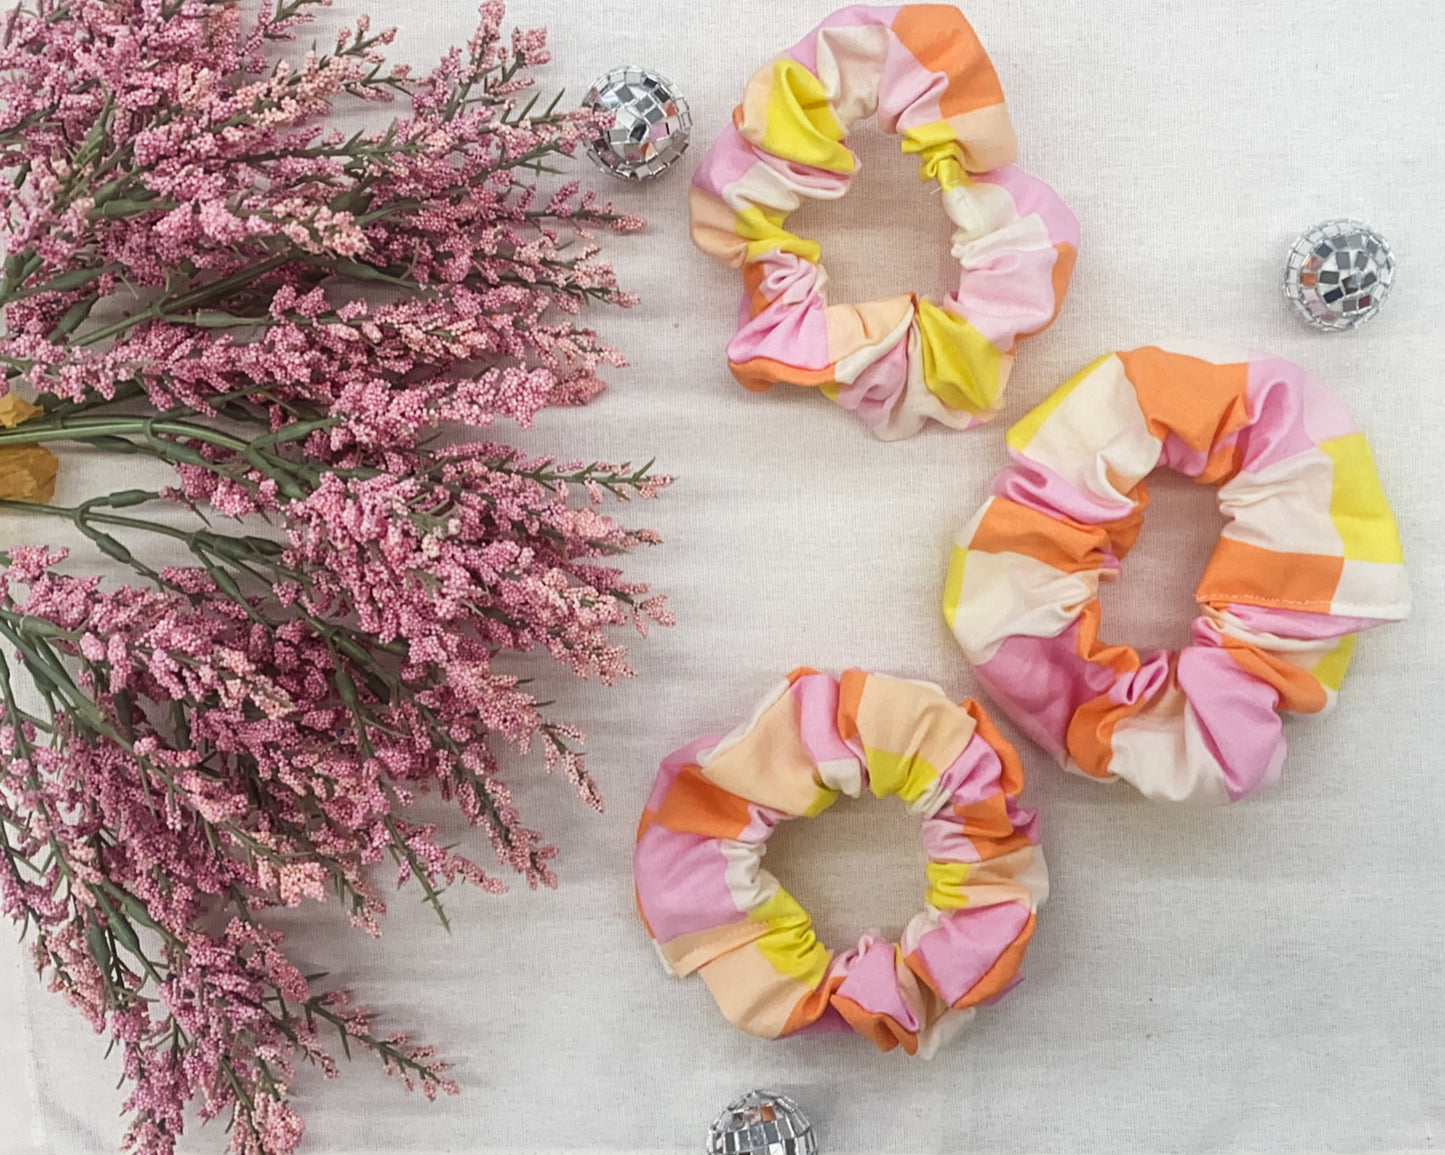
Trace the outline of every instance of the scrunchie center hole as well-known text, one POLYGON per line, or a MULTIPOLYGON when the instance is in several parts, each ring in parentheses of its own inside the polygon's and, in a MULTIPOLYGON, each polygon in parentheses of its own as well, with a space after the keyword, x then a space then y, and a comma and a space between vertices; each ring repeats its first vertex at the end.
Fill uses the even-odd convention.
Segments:
POLYGON ((807 201, 787 219, 788 230, 821 244, 821 262, 830 276, 826 292, 830 304, 854 304, 910 293, 938 301, 958 288, 959 267, 950 254, 952 226, 945 213, 937 184, 918 180, 916 159, 899 152, 899 137, 882 133, 871 120, 859 123, 847 140, 861 164, 845 197, 831 201, 807 201))
POLYGON ((899 798, 877 799, 867 794, 857 800, 842 797, 819 817, 782 822, 769 839, 764 865, 813 917, 816 934, 834 952, 850 949, 864 932, 871 930, 896 941, 909 920, 923 908, 927 859, 921 840, 919 817, 909 814, 899 798))
POLYGON ((1178 650, 1190 643, 1190 624, 1200 614, 1193 593, 1227 520, 1218 510, 1218 491, 1214 486, 1198 484, 1170 470, 1159 470, 1146 481, 1151 500, 1138 541, 1123 562, 1120 580, 1101 584, 1100 594, 1103 622, 1101 633, 1105 642, 1131 646, 1143 653, 1163 648, 1178 650))

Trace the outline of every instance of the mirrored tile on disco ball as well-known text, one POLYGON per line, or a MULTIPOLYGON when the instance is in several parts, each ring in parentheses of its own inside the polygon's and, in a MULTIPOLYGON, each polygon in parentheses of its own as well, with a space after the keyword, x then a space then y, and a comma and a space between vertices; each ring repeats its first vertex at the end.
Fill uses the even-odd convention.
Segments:
POLYGON ((613 70, 595 82, 582 102, 586 108, 611 112, 615 118, 613 126, 598 138, 583 143, 588 156, 602 169, 624 179, 639 181, 658 176, 684 155, 690 141, 692 118, 686 101, 667 78, 651 70, 632 66, 613 70))
POLYGON ((1308 324, 1323 331, 1348 331, 1374 316, 1388 294, 1395 270, 1395 259, 1384 237, 1368 226, 1348 219, 1328 220, 1300 235, 1289 250, 1282 288, 1295 309, 1308 324))
POLYGON ((789 1097, 775 1092, 755 1090, 731 1102, 714 1121, 709 1130, 708 1155, 817 1155, 818 1147, 812 1124, 789 1097))

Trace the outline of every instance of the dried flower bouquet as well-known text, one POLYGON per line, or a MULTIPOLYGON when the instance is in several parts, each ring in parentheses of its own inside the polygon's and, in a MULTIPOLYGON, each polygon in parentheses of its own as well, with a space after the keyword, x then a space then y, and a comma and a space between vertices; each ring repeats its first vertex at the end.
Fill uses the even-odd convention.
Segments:
POLYGON ((552 848, 520 820, 498 772, 499 745, 536 748, 596 806, 572 727, 553 719, 500 657, 543 650, 576 675, 610 680, 630 673, 612 627, 670 621, 665 604, 616 569, 615 556, 657 539, 595 509, 606 498, 651 497, 668 479, 637 468, 531 458, 504 444, 437 436, 589 400, 618 355, 576 319, 585 302, 628 305, 590 230, 635 231, 641 224, 569 186, 538 193, 537 174, 599 127, 596 117, 525 99, 532 67, 548 59, 542 31, 501 36, 502 4, 484 3, 479 33, 423 80, 382 59, 392 36, 358 20, 328 52, 279 59, 269 45, 291 38, 325 0, 280 0, 257 16, 230 0, 33 0, 5 16, 0 44, 0 124, 5 396, 0 399, 0 516, 60 519, 132 576, 124 585, 70 572, 65 551, 38 544, 9 550, 0 573, 0 907, 28 933, 38 968, 120 1050, 129 1087, 127 1150, 172 1153, 189 1105, 228 1120, 234 1152, 293 1152, 304 1129, 287 1096, 298 1057, 334 1073, 325 1038, 372 1051, 410 1086, 450 1092, 445 1064, 293 964, 265 910, 335 897, 357 927, 375 934, 384 904, 368 868, 387 860, 438 909, 449 884, 502 885, 413 814, 418 793, 437 792, 491 837, 497 860, 533 884, 552 884, 552 848), (174 484, 53 505, 58 443, 153 460, 174 470, 174 484), (325 120, 342 97, 409 100, 410 110, 378 132, 336 133, 325 120))

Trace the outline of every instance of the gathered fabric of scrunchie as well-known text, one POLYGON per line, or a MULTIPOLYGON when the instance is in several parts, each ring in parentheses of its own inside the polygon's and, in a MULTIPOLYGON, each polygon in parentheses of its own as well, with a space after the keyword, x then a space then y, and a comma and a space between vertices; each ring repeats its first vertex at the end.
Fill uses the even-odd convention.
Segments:
POLYGON ((1078 222, 1050 187, 1012 165, 1017 147, 996 72, 969 24, 951 4, 844 7, 752 77, 730 125, 699 164, 690 191, 692 237, 701 250, 743 273, 744 290, 738 331, 726 350, 731 371, 745 388, 761 392, 779 383, 813 387, 858 415, 882 440, 912 436, 930 419, 965 429, 996 416, 1018 339, 1046 328, 1054 318, 1069 282, 1078 245, 1078 222), (859 162, 844 142, 851 124, 874 115, 884 132, 901 135, 903 152, 919 157, 921 177, 941 187, 943 208, 953 225, 952 254, 961 264, 959 288, 939 305, 909 293, 861 305, 828 305, 819 246, 786 230, 785 219, 807 199, 834 200, 845 195, 859 162))
POLYGON ((937 686, 848 670, 838 678, 801 668, 762 701, 749 719, 726 737, 703 737, 665 759, 639 825, 634 863, 638 908, 667 968, 678 977, 699 971, 726 1017, 745 1031, 768 1038, 852 1028, 886 1051, 897 1047, 926 1058, 973 1015, 975 1006, 995 1000, 1013 986, 1048 884, 1033 813, 1017 806, 1023 778, 1018 757, 975 702, 954 703, 937 686), (858 798, 865 789, 880 798, 896 794, 922 821, 922 838, 928 854, 926 904, 895 944, 866 934, 855 948, 835 956, 816 938, 809 915, 761 864, 766 841, 781 820, 819 815, 842 795, 858 798))
POLYGON ((1098 779, 1123 778, 1156 799, 1208 803, 1232 801, 1278 781, 1287 748, 1279 711, 1316 714, 1334 703, 1360 631, 1408 616, 1410 599, 1398 534, 1367 443, 1341 402, 1303 368, 1279 357, 1176 342, 1107 355, 1090 364, 1010 430, 1007 440, 1014 463, 997 478, 990 499, 958 535, 946 583, 944 612, 975 671, 997 704, 1067 768, 1098 779), (1192 625, 1192 644, 1177 654, 1162 650, 1143 658, 1131 648, 1100 641, 1099 582, 1116 576, 1141 527, 1147 496, 1142 479, 1160 464, 1218 488, 1220 510, 1228 521, 1195 594, 1203 613, 1192 625))

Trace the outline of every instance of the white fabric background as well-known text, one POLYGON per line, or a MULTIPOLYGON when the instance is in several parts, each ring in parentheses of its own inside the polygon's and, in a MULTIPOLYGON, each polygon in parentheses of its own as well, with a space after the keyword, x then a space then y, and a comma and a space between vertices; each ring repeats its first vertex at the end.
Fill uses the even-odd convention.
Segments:
MULTIPOLYGON (((567 713, 584 727, 610 809, 599 819, 529 768, 518 791, 531 818, 563 846, 559 893, 454 894, 449 938, 410 893, 397 898, 383 941, 372 944, 313 914, 292 941, 309 969, 324 969, 456 1060, 463 1096, 428 1106, 358 1062, 329 1086, 309 1072, 296 1085, 312 1152, 692 1151, 727 1098, 756 1084, 787 1087, 814 1115, 827 1152, 1398 1152, 1445 1148, 1445 851, 1440 740, 1445 427, 1440 364, 1445 222, 1445 5, 1417 0, 1258 2, 975 0, 967 10, 1002 75, 1028 168, 1054 183, 1082 219, 1084 238, 1074 289, 1055 328, 1022 349, 1003 422, 983 431, 876 444, 850 416, 801 391, 754 398, 731 383, 722 360, 739 292, 736 278, 691 250, 685 229, 687 172, 728 116, 748 73, 827 13, 832 1, 515 0, 514 19, 551 25, 557 60, 548 77, 577 95, 603 69, 636 60, 673 75, 693 101, 698 146, 679 171, 644 189, 613 186, 618 202, 648 215, 650 232, 609 246, 641 308, 597 319, 634 362, 589 412, 548 414, 526 441, 579 456, 656 458, 682 479, 663 501, 628 514, 665 532, 667 544, 631 565, 671 596, 681 624, 635 649, 639 679, 617 689, 560 684, 567 713), (937 610, 949 541, 1004 460, 1002 430, 1090 357, 1176 334, 1268 349, 1304 363, 1342 395, 1369 436, 1400 521, 1417 600, 1413 621, 1366 636, 1336 715, 1290 723, 1291 753, 1280 789, 1227 811, 1192 812, 1148 806, 1127 789, 1068 779, 1027 743, 1028 799, 1041 811, 1054 891, 1026 963, 1028 981, 930 1065, 880 1053, 851 1036, 765 1044, 730 1029, 699 982, 665 979, 632 911, 630 853, 636 817, 661 755, 700 733, 729 728, 776 677, 796 664, 863 667, 936 680, 961 697, 978 692, 937 610), (1373 325, 1344 338, 1313 335, 1287 314, 1276 280, 1293 231, 1335 214, 1359 214, 1392 238, 1401 264, 1394 297, 1373 325)), ((115 1149, 118 1066, 73 1013, 22 973, 22 950, 0 949, 0 1152, 78 1155, 115 1149)), ((922 851, 899 806, 857 803, 779 835, 771 864, 837 944, 871 925, 896 934, 920 899, 922 851)), ((824 243, 838 301, 948 288, 944 215, 890 142, 863 127, 855 143, 866 165, 847 201, 794 219, 824 243)), ((1142 541, 1105 605, 1113 638, 1138 645, 1181 644, 1193 613, 1190 593, 1220 524, 1209 492, 1163 477, 1142 541)), ((472 30, 472 4, 372 0, 376 21, 401 25, 400 54, 423 64, 472 30)), ((68 462, 63 499, 110 481, 92 463, 68 462)), ((185 1152, 223 1149, 215 1126, 187 1137, 185 1152)), ((47 531, 5 523, 5 540, 47 531)))

